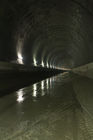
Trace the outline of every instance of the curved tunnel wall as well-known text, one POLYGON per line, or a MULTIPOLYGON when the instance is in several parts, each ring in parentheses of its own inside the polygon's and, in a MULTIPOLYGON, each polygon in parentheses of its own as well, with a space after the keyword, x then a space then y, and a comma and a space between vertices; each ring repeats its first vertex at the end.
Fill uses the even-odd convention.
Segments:
POLYGON ((8 61, 7 60, 16 62, 16 61, 21 64, 25 64, 44 67, 63 68, 71 68, 79 66, 87 63, 93 61, 93 16, 93 12, 92 7, 93 9, 93 4, 92 0, 51 0, 26 0, 28 1, 16 0, 15 2, 11 0, 7 0, 6 2, 3 1, 1 5, 1 26, 0 30, 1 32, 0 59, 6 61, 8 61))

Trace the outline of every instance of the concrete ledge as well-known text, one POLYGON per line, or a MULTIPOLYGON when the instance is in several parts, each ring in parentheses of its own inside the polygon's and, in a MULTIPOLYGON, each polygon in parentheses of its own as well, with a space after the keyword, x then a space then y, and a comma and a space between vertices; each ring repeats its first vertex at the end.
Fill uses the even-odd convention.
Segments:
POLYGON ((90 63, 85 65, 72 69, 72 72, 78 74, 82 76, 87 76, 85 77, 92 78, 93 80, 93 63, 90 63))

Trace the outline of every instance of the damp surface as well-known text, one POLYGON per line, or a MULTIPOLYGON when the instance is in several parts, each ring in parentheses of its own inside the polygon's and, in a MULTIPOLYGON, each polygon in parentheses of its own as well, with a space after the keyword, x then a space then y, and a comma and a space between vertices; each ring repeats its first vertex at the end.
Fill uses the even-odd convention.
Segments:
POLYGON ((73 76, 67 73, 63 73, 63 74, 46 79, 38 83, 36 83, 28 87, 20 89, 17 91, 4 97, 0 98, 0 140, 93 140, 93 105, 92 101, 93 93, 92 95, 93 89, 93 80, 87 78, 81 77, 73 76))

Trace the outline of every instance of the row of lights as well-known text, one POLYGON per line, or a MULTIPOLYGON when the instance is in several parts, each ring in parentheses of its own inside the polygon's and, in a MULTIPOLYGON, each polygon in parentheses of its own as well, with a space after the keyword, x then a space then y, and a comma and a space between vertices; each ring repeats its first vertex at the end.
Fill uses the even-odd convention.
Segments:
MULTIPOLYGON (((20 64, 24 64, 22 55, 20 55, 22 54, 18 52, 17 57, 18 55, 17 62, 20 64)), ((34 64, 33 62, 34 66, 38 66, 36 59, 34 58, 33 60, 34 64)), ((46 68, 56 68, 56 67, 51 65, 49 66, 48 62, 46 66, 48 67, 46 68)), ((45 67, 45 65, 43 61, 42 60, 41 66, 44 67, 45 67)))
MULTIPOLYGON (((20 64, 24 64, 22 53, 23 43, 23 39, 21 39, 19 38, 17 46, 17 63, 20 64)), ((60 68, 52 65, 49 65, 48 63, 45 65, 43 60, 42 59, 41 66, 44 67, 57 69, 61 69, 60 68)), ((39 66, 35 57, 35 54, 33 57, 33 65, 35 66, 39 66)))
MULTIPOLYGON (((54 66, 48 64, 48 62, 46 66, 44 63, 44 61, 42 61, 41 64, 42 67, 46 67, 45 66, 48 68, 57 68, 54 66)), ((33 63, 34 61, 34 66, 38 66, 36 59, 34 57, 33 61, 34 59, 33 63)))
MULTIPOLYGON (((18 62, 20 64, 24 64, 22 55, 20 55, 22 54, 18 52, 17 56, 18 55, 17 63, 18 62)), ((46 67, 49 68, 60 69, 60 67, 58 67, 50 65, 47 63, 46 67)), ((33 62, 34 66, 38 66, 36 59, 34 57, 33 62)), ((42 68, 43 67, 45 67, 45 65, 43 61, 41 63, 42 68)))

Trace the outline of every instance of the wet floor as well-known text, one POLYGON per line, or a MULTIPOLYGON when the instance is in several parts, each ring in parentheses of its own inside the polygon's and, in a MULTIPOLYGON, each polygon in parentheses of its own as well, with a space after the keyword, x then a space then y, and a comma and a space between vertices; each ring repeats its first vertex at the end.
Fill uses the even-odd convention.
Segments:
POLYGON ((0 140, 93 140, 93 80, 83 77, 79 77, 65 73, 48 79, 46 79, 40 82, 19 90, 13 93, 8 95, 1 98, 0 99, 0 140))

